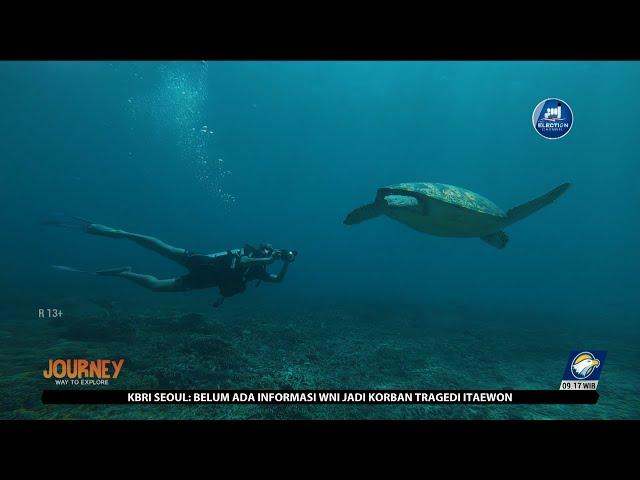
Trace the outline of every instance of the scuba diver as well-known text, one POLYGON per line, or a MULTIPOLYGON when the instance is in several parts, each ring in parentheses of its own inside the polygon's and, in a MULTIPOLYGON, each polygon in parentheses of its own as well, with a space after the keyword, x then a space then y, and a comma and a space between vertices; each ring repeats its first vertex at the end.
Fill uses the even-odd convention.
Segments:
POLYGON ((169 245, 154 237, 125 231, 98 224, 76 217, 69 217, 61 219, 46 220, 45 224, 55 226, 80 229, 89 234, 118 239, 126 239, 155 252, 185 267, 189 272, 177 278, 159 279, 151 275, 135 273, 130 266, 92 272, 83 271, 64 266, 54 265, 55 269, 95 275, 120 277, 127 279, 150 290, 158 292, 181 292, 191 290, 218 287, 221 297, 213 304, 216 308, 223 303, 224 299, 245 291, 248 282, 257 281, 257 286, 261 282, 278 283, 283 280, 287 272, 289 264, 295 260, 297 251, 276 249, 267 243, 255 248, 249 245, 244 247, 211 254, 198 253, 169 245), (277 259, 283 262, 281 270, 276 274, 268 273, 267 266, 273 264, 277 259))

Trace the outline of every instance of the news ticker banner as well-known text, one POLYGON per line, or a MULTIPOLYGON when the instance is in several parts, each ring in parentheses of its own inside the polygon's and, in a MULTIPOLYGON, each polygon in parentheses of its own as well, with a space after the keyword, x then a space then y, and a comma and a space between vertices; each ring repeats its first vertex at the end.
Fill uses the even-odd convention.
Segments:
POLYGON ((593 404, 597 403, 599 395, 595 390, 572 391, 566 390, 106 390, 59 390, 43 390, 42 399, 43 404, 209 404, 408 404, 593 404))

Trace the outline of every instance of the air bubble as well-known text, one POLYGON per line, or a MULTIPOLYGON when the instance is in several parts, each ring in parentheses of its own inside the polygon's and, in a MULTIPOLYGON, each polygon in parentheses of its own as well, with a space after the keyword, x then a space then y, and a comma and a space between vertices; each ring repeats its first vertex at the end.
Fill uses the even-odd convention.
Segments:
POLYGON ((201 183, 204 190, 218 200, 221 205, 229 204, 236 199, 225 192, 224 180, 228 174, 228 169, 223 167, 223 159, 216 157, 212 150, 214 132, 207 125, 203 125, 203 111, 207 101, 207 68, 189 71, 189 67, 186 63, 180 66, 172 64, 163 65, 159 67, 161 80, 156 90, 141 102, 135 97, 130 99, 132 116, 135 108, 148 107, 156 126, 162 130, 169 130, 177 134, 177 145, 181 152, 180 160, 190 164, 195 179, 201 183))

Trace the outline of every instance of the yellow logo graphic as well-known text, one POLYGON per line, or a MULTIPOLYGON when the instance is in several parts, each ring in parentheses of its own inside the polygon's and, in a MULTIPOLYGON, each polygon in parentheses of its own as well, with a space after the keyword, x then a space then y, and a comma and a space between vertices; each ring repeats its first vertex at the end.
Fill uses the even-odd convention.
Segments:
POLYGON ((582 352, 576 356, 572 362, 571 367, 571 371, 573 375, 576 379, 582 380, 587 378, 593 373, 594 369, 600 366, 600 361, 590 352, 582 352))

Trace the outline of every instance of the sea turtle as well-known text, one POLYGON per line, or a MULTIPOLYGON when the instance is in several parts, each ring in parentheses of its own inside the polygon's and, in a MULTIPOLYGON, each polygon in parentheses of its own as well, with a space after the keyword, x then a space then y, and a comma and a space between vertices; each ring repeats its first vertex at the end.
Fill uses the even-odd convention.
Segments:
POLYGON ((460 187, 439 183, 414 182, 416 183, 402 183, 378 189, 375 202, 359 207, 348 214, 343 223, 349 225, 360 223, 380 215, 385 215, 423 233, 446 237, 477 237, 500 250, 508 243, 508 236, 502 229, 526 217, 557 199, 571 186, 567 182, 537 198, 504 212, 491 201, 480 195, 460 187))

